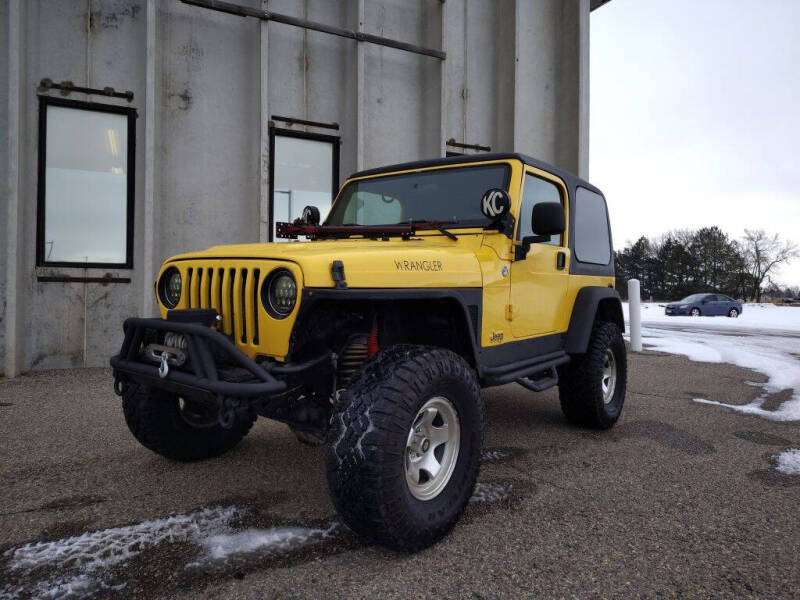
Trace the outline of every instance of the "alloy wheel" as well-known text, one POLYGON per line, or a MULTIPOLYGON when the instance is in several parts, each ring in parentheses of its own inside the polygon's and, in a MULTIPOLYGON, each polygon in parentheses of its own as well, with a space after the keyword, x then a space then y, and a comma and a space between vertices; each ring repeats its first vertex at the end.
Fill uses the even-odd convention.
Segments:
POLYGON ((410 492, 417 499, 427 501, 437 497, 445 488, 451 477, 457 461, 460 447, 460 424, 454 405, 446 398, 437 395, 424 403, 413 420, 407 439, 405 458, 406 481, 410 492))

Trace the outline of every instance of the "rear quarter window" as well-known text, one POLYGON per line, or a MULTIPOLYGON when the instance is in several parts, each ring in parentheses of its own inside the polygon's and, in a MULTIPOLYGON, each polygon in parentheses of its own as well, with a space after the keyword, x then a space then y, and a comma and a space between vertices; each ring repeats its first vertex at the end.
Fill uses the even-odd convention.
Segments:
POLYGON ((574 226, 575 236, 574 247, 577 260, 581 262, 602 265, 607 265, 611 258, 611 246, 609 233, 607 209, 604 198, 600 195, 585 188, 578 187, 576 191, 575 204, 575 219, 574 226))

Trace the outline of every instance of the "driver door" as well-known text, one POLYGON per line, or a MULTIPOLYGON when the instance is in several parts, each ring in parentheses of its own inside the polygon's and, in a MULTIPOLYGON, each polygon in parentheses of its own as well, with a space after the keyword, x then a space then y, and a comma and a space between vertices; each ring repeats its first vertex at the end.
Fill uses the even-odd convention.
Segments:
MULTIPOLYGON (((511 327, 513 337, 518 339, 538 336, 563 331, 566 326, 562 321, 562 309, 568 286, 569 260, 569 250, 567 246, 567 232, 551 236, 547 242, 532 244, 526 258, 512 262, 511 268, 511 327)), ((541 202, 559 202, 566 211, 567 190, 560 179, 537 169, 527 169, 525 173, 517 229, 516 240, 521 241, 523 237, 532 235, 532 212, 535 205, 541 202)))
POLYGON ((708 302, 707 306, 711 309, 707 311, 707 314, 717 316, 725 314, 726 303, 724 301, 722 296, 717 295, 713 295, 708 297, 708 302))

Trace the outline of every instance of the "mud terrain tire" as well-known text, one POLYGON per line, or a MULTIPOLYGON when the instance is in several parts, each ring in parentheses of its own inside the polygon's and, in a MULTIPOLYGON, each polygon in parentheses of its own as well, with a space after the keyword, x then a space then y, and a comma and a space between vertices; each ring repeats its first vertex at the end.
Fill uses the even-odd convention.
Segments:
POLYGON ((203 460, 221 455, 234 447, 250 430, 255 420, 255 416, 238 418, 229 430, 216 423, 201 427, 192 426, 181 416, 178 396, 167 392, 130 383, 123 395, 123 411, 126 422, 131 432, 142 445, 154 452, 170 459, 187 462, 203 460))
POLYGON ((586 353, 572 356, 571 361, 559 368, 559 394, 562 411, 570 422, 583 426, 596 429, 607 429, 613 426, 621 414, 626 392, 627 367, 626 348, 620 331, 616 324, 604 321, 597 321, 594 326, 586 353), (609 351, 612 355, 616 368, 613 393, 608 399, 604 394, 604 370, 608 364, 607 358, 609 351))
POLYGON ((335 407, 326 450, 326 469, 332 500, 343 520, 349 527, 371 541, 399 551, 416 551, 435 543, 452 528, 465 508, 473 491, 478 472, 485 427, 485 410, 475 372, 460 356, 448 350, 422 346, 396 345, 381 351, 366 363, 360 375, 340 397, 335 407), (420 410, 437 398, 445 398, 455 410, 460 434, 457 442, 452 442, 459 450, 451 474, 434 497, 422 501, 413 494, 407 479, 407 454, 412 426, 418 422, 420 410))

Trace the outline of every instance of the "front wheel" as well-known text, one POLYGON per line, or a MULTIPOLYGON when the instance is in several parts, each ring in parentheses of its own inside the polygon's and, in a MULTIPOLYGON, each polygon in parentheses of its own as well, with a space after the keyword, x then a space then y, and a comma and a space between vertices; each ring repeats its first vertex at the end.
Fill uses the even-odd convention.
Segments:
POLYGON ((734 308, 731 308, 728 313, 728 316, 731 318, 736 318, 739 316, 739 312, 738 309, 734 308))
POLYGON ((699 317, 701 314, 701 312, 699 308, 695 307, 696 308, 692 308, 690 312, 690 316, 695 317, 699 317))
POLYGON ((152 451, 171 459, 188 462, 201 460, 219 456, 237 445, 251 428, 256 416, 237 416, 230 428, 224 428, 219 424, 218 410, 214 407, 164 391, 131 383, 123 393, 123 413, 129 429, 140 443, 152 451))
POLYGON ((433 544, 451 529, 467 505, 476 481, 484 435, 485 411, 475 372, 461 357, 448 350, 421 346, 397 345, 381 351, 366 364, 360 375, 341 396, 334 411, 326 452, 326 469, 332 500, 345 523, 353 530, 372 541, 401 551, 415 551, 433 544))
POLYGON ((615 323, 599 321, 594 326, 586 353, 573 356, 571 361, 559 368, 559 394, 562 410, 569 421, 584 426, 597 429, 608 429, 615 424, 621 413, 626 393, 627 361, 625 344, 620 331, 615 323))

